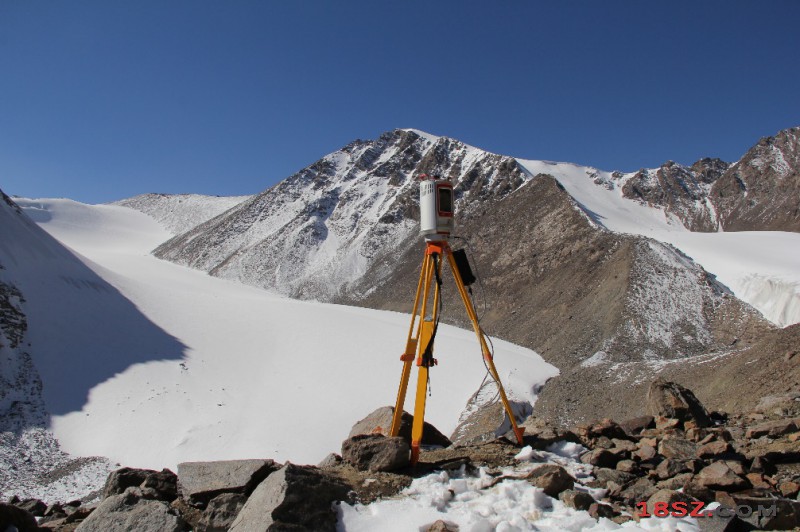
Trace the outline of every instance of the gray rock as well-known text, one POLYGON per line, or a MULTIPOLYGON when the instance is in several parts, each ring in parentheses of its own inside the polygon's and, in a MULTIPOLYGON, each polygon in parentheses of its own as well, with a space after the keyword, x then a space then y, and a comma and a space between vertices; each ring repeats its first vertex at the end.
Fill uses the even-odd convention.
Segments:
POLYGON ((323 468, 332 467, 337 465, 342 462, 342 457, 335 453, 329 453, 316 467, 323 468))
POLYGON ((685 388, 674 382, 668 382, 662 379, 656 379, 650 386, 647 393, 647 406, 649 413, 655 416, 661 416, 678 419, 683 422, 692 421, 699 427, 707 427, 712 424, 706 409, 695 396, 692 391, 685 388))
POLYGON ((321 532, 336 530, 336 515, 332 507, 332 502, 347 500, 350 489, 340 478, 311 466, 299 466, 292 464, 287 464, 258 485, 241 510, 230 528, 231 532, 257 532, 287 530, 310 530, 321 532))
POLYGON ((0 530, 4 531, 8 529, 12 531, 14 526, 20 532, 32 532, 38 530, 36 519, 31 513, 24 510, 13 505, 4 503, 0 503, 0 530))
POLYGON ((619 495, 619 497, 629 505, 633 505, 646 500, 658 490, 648 478, 640 478, 623 489, 619 495))
POLYGON ((248 494, 265 478, 280 467, 273 460, 265 459, 252 459, 209 462, 185 462, 178 465, 178 484, 181 495, 192 503, 205 503, 224 492, 248 494))
POLYGON ((570 489, 560 492, 558 498, 566 505, 577 510, 587 511, 591 505, 596 502, 592 496, 587 493, 570 489))
POLYGON ((124 493, 127 488, 132 487, 140 487, 149 474, 153 474, 157 471, 145 469, 137 469, 125 467, 112 472, 107 478, 103 491, 103 499, 107 498, 113 495, 118 495, 124 493))
POLYGON ((410 459, 410 447, 404 439, 399 437, 389 438, 379 434, 353 436, 342 443, 342 458, 360 470, 365 471, 393 471, 408 466, 410 459))
POLYGON ((680 438, 665 438, 659 443, 658 450, 659 453, 666 458, 678 460, 690 460, 696 458, 697 452, 697 444, 688 440, 680 438))
POLYGON ((563 467, 552 464, 545 464, 534 469, 527 475, 526 479, 533 485, 542 489, 548 496, 556 498, 563 491, 572 489, 574 486, 574 479, 563 467))
MULTIPOLYGON (((382 434, 388 437, 392 422, 394 411, 394 406, 385 406, 377 409, 355 424, 349 433, 348 438, 358 435, 367 434, 382 434)), ((436 445, 444 447, 448 447, 453 443, 435 427, 427 422, 423 422, 423 433, 421 443, 424 445, 436 445)), ((413 416, 404 411, 401 416, 401 422, 398 436, 406 440, 410 446, 411 440, 411 433, 413 422, 413 416)))
POLYGON ((246 495, 231 493, 224 493, 210 500, 202 516, 195 529, 195 532, 225 532, 231 527, 236 517, 243 507, 247 499, 246 495))
POLYGON ((123 494, 113 495, 103 500, 97 508, 76 528, 76 532, 127 532, 131 531, 144 532, 182 532, 188 530, 188 526, 179 515, 162 501, 144 498, 141 488, 130 487, 123 494))
POLYGON ((596 468, 594 472, 595 477, 601 484, 605 485, 610 482, 614 482, 619 485, 622 486, 630 482, 636 478, 633 474, 614 469, 604 468, 596 468))

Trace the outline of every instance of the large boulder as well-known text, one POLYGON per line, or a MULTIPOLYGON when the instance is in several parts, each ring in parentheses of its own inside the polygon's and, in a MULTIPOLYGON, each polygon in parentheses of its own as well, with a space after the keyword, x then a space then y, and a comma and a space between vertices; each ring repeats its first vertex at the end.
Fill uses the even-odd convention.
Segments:
POLYGON ((140 487, 148 475, 156 473, 156 471, 147 469, 137 469, 126 467, 111 472, 107 478, 103 491, 103 499, 107 498, 113 495, 118 495, 124 493, 128 487, 140 487))
POLYGON ((399 437, 392 438, 377 434, 352 436, 342 443, 342 459, 363 471, 393 471, 408 466, 410 459, 410 447, 404 439, 399 437))
POLYGON ((332 502, 348 500, 349 486, 336 476, 312 466, 298 466, 290 463, 268 476, 253 492, 235 519, 230 529, 233 532, 300 530, 311 530, 321 532, 336 530, 336 514, 332 507, 332 502))
POLYGON ((693 392, 673 382, 669 382, 659 378, 650 384, 647 394, 647 405, 648 411, 651 415, 677 419, 684 422, 692 421, 699 427, 707 427, 712 425, 708 412, 696 397, 693 392))
MULTIPOLYGON (((394 407, 390 406, 385 406, 377 409, 355 424, 352 428, 348 437, 366 434, 381 434, 385 436, 389 436, 394 413, 394 407)), ((436 428, 428 422, 423 422, 423 433, 421 443, 424 445, 432 445, 448 447, 453 443, 436 428)), ((403 410, 398 436, 406 440, 410 446, 411 440, 411 433, 413 422, 413 416, 403 410)))
POLYGON ((146 498, 150 490, 132 487, 126 490, 123 494, 113 495, 103 500, 97 508, 76 528, 76 532, 128 532, 134 530, 138 532, 183 532, 188 530, 188 526, 175 510, 162 501, 146 498))
POLYGON ((733 491, 749 488, 751 484, 735 472, 728 463, 722 461, 718 461, 702 469, 699 474, 695 477, 694 481, 701 486, 714 490, 733 491))
POLYGON ((192 503, 205 504, 216 496, 226 492, 233 493, 249 494, 262 481, 269 475, 281 467, 272 460, 268 459, 251 459, 249 460, 234 460, 210 462, 185 462, 178 465, 178 478, 179 490, 182 496, 192 503))

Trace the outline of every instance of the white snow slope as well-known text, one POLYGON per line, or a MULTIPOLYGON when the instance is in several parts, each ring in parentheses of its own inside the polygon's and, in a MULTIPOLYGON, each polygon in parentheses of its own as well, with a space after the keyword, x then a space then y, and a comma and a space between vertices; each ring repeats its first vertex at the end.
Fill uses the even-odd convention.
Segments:
POLYGON ((189 230, 204 222, 217 216, 239 204, 251 196, 211 196, 195 194, 155 194, 151 193, 128 198, 111 203, 113 205, 119 205, 129 207, 149 215, 161 224, 173 234, 179 234, 189 230))
POLYGON ((534 175, 541 173, 553 175, 579 204, 593 222, 612 231, 644 235, 673 245, 685 253, 732 290, 735 295, 758 310, 769 320, 782 327, 800 322, 800 233, 768 231, 703 233, 687 231, 679 219, 658 208, 622 196, 622 187, 633 174, 627 174, 615 178, 612 173, 572 164, 517 159, 520 164, 534 175))
MULTIPOLYGON (((401 369, 400 356, 408 329, 408 315, 292 300, 156 259, 148 252, 171 235, 145 214, 121 206, 90 206, 67 200, 15 200, 46 231, 76 252, 78 257, 100 280, 94 288, 80 280, 54 279, 45 291, 36 289, 42 272, 25 273, 25 263, 15 271, 25 294, 33 352, 44 382, 46 407, 53 413, 52 428, 65 450, 78 455, 102 455, 131 467, 172 468, 180 461, 263 457, 313 464, 338 449, 353 423, 374 409, 394 402, 401 369), (74 304, 70 314, 58 312, 64 299, 74 304), (76 379, 64 379, 64 371, 76 379)), ((437 343, 439 365, 432 373, 432 390, 426 418, 448 434, 485 373, 474 333, 443 325, 437 343)), ((496 340, 497 364, 507 388, 517 400, 534 402, 534 389, 558 372, 532 351, 496 340)))

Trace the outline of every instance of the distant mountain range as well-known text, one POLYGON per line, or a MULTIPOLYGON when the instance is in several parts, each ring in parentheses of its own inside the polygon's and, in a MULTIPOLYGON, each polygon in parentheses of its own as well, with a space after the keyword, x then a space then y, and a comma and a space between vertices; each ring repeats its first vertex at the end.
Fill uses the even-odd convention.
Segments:
MULTIPOLYGON (((620 418, 635 410, 630 400, 640 391, 618 373, 613 384, 594 377, 621 363, 658 364, 713 353, 733 353, 758 341, 774 327, 680 250, 661 241, 625 233, 751 231, 800 232, 799 129, 792 128, 760 141, 735 164, 704 158, 688 168, 670 161, 659 168, 624 174, 569 164, 527 161, 485 152, 452 139, 413 130, 393 130, 372 141, 353 142, 279 183, 165 242, 153 252, 161 258, 295 297, 410 312, 422 247, 417 232, 417 177, 423 173, 449 177, 455 184, 458 234, 466 236, 489 302, 482 318, 487 331, 536 350, 563 371, 536 405, 541 414, 571 422, 605 414, 620 418), (558 382, 575 389, 571 374, 580 375, 581 391, 564 401, 558 382), (605 193, 611 199, 602 212, 588 207, 605 193)), ((792 323, 800 320, 800 286, 789 283, 783 293, 792 323)), ((464 326, 463 314, 451 289, 445 298, 447 320, 464 326)), ((153 195, 126 200, 144 207, 153 195)), ((754 304, 764 304, 759 293, 749 293, 754 304)))

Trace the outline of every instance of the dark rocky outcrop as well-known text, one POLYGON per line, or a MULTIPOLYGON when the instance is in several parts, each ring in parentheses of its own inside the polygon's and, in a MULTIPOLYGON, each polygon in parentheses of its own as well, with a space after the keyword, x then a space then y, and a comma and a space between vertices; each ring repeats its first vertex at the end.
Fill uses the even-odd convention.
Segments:
POLYGON ((386 437, 380 434, 364 434, 351 437, 342 443, 342 458, 360 470, 376 471, 394 471, 408 466, 410 458, 410 447, 404 439, 399 437, 386 437))

